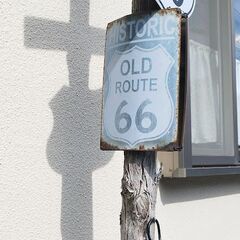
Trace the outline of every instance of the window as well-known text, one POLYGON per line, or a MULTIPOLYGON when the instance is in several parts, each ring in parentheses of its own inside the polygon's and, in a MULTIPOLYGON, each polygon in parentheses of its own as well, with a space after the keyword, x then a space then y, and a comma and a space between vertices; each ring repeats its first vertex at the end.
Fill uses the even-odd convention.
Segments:
MULTIPOLYGON (((193 156, 220 156, 233 157, 235 153, 234 148, 234 134, 233 93, 232 68, 231 64, 232 60, 231 43, 232 45, 231 28, 231 5, 230 1, 222 0, 202 0, 196 2, 196 6, 195 11, 189 21, 190 28, 189 32, 190 38, 190 72, 191 94, 191 114, 192 152, 193 156)), ((226 158, 226 164, 235 162, 234 158, 226 158)), ((200 158, 196 158, 197 163, 201 163, 200 158)), ((214 164, 209 157, 209 164, 214 164)))
POLYGON ((184 143, 183 151, 178 154, 174 153, 169 153, 159 154, 160 161, 166 166, 165 170, 170 169, 167 175, 176 176, 194 176, 232 174, 239 174, 240 172, 238 144, 240 145, 240 0, 197 0, 195 9, 192 15, 189 19, 189 79, 190 85, 188 90, 184 143))
POLYGON ((235 35, 235 47, 236 69, 236 77, 237 95, 237 102, 238 128, 238 145, 240 145, 240 1, 236 0, 234 0, 234 17, 235 35))

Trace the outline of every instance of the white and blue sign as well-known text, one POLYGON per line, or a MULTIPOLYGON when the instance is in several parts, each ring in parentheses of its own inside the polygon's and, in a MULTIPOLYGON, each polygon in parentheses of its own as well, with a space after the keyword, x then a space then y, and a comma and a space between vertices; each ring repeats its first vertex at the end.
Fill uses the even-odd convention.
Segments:
POLYGON ((162 9, 163 8, 179 8, 190 17, 194 11, 196 3, 196 0, 156 0, 156 1, 162 9))
POLYGON ((169 10, 163 14, 161 11, 146 15, 130 15, 109 24, 106 38, 105 61, 104 74, 102 128, 101 148, 107 150, 158 150, 167 146, 176 141, 178 130, 178 112, 180 49, 181 23, 181 15, 174 10, 169 10))

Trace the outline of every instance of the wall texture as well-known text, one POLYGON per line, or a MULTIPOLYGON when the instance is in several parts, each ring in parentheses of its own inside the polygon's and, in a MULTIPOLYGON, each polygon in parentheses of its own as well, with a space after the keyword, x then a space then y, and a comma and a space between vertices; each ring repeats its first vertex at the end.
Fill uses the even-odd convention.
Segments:
MULTIPOLYGON (((0 240, 105 240, 120 239, 119 228, 119 215, 121 206, 120 187, 123 163, 123 153, 103 152, 99 150, 101 95, 105 27, 108 22, 131 12, 131 1, 103 0, 0 0, 0 151, 0 240)), ((163 240, 200 240, 205 239, 232 240, 239 239, 240 231, 239 225, 240 207, 240 177, 222 177, 220 178, 202 178, 191 180, 163 180, 160 185, 157 206, 157 214, 162 226, 163 240)))

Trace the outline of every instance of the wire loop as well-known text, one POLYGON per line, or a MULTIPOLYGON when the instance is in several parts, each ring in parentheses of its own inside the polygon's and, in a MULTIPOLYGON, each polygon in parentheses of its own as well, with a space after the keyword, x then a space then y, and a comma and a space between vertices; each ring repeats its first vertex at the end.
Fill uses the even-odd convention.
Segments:
POLYGON ((152 240, 150 232, 151 228, 152 223, 153 224, 156 224, 157 226, 158 236, 158 240, 161 240, 161 232, 160 225, 157 219, 153 218, 148 222, 147 227, 147 234, 148 240, 152 240))

